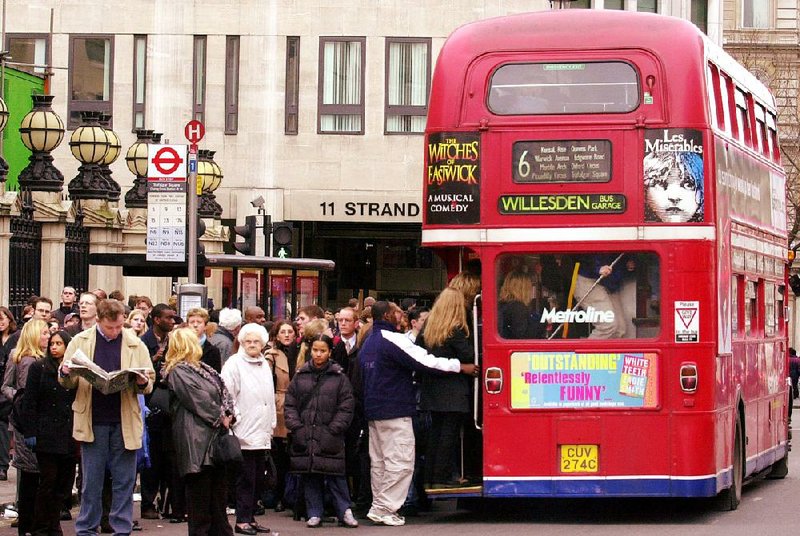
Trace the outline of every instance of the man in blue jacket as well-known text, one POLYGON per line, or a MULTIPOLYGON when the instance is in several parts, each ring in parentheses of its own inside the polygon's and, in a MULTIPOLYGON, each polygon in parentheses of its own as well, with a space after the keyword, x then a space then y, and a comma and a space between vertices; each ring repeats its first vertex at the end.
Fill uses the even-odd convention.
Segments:
POLYGON ((405 523, 404 518, 396 514, 397 510, 403 505, 412 479, 415 459, 415 445, 412 420, 417 404, 412 378, 413 371, 478 375, 478 368, 471 364, 461 364, 458 359, 439 358, 427 353, 424 349, 413 344, 404 334, 397 332, 393 304, 385 301, 377 301, 372 307, 373 324, 371 332, 359 352, 359 359, 363 381, 364 411, 369 427, 369 452, 371 460, 371 478, 373 493, 373 502, 367 517, 376 524, 399 526, 405 523))

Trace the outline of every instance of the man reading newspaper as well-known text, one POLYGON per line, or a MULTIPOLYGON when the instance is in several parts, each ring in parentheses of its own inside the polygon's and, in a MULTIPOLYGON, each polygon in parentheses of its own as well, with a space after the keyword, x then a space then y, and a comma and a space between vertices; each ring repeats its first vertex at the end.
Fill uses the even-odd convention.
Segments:
POLYGON ((142 446, 143 424, 137 397, 139 393, 149 393, 152 389, 154 373, 147 348, 131 331, 123 329, 124 309, 121 303, 111 298, 100 302, 97 307, 97 324, 75 336, 68 346, 60 372, 60 381, 66 388, 78 388, 74 404, 73 437, 80 442, 83 473, 82 498, 80 513, 75 523, 76 535, 81 536, 94 535, 101 521, 103 480, 106 468, 112 473, 112 502, 109 520, 115 534, 130 534, 132 529, 133 502, 132 498, 136 475, 136 450, 142 446), (87 359, 104 371, 111 372, 127 369, 142 369, 146 374, 126 373, 121 390, 104 394, 75 371, 71 370, 69 363, 80 351, 77 361, 87 359))

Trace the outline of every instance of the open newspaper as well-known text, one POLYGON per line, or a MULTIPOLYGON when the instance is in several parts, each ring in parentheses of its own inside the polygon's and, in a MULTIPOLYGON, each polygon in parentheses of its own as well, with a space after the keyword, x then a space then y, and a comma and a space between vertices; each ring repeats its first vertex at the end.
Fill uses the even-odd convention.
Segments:
POLYGON ((70 374, 74 373, 88 381, 94 388, 104 394, 109 394, 119 392, 126 388, 139 377, 147 379, 149 369, 145 368, 131 368, 109 372, 104 370, 98 365, 88 358, 81 350, 77 350, 70 360, 67 364, 70 369, 70 374))

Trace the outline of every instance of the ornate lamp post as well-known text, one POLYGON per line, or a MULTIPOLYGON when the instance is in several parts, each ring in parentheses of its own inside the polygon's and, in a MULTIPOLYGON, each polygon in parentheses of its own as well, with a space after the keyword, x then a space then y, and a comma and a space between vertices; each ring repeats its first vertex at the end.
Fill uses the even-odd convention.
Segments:
POLYGON ((148 145, 152 137, 153 130, 136 129, 137 140, 127 151, 125 158, 128 169, 136 176, 132 187, 125 195, 125 205, 129 208, 147 208, 147 179, 148 157, 148 145))
POLYGON ((106 180, 109 190, 109 195, 108 199, 111 201, 118 201, 120 197, 121 189, 118 183, 113 179, 110 165, 116 161, 120 154, 121 150, 121 143, 119 137, 113 130, 109 128, 111 115, 103 113, 100 117, 100 124, 105 130, 110 142, 109 148, 104 158, 100 164, 101 170, 106 180))
POLYGON ((63 174, 53 165, 53 156, 49 153, 60 144, 64 136, 65 131, 63 121, 52 109, 51 104, 54 96, 48 95, 32 95, 33 109, 22 119, 19 131, 23 143, 32 153, 29 159, 29 164, 20 174, 18 179, 20 190, 61 192, 64 180, 63 174))
POLYGON ((199 213, 201 217, 212 218, 219 219, 222 213, 222 208, 216 201, 214 192, 219 186, 223 177, 220 167, 212 160, 216 151, 200 150, 198 153, 199 158, 198 163, 198 171, 197 176, 202 186, 202 194, 199 200, 199 213))
MULTIPOLYGON (((4 100, 0 97, 0 136, 1 134, 7 124, 9 116, 8 108, 4 100)), ((4 185, 9 168, 7 163, 5 159, 0 155, 0 184, 4 185)))
POLYGON ((82 112, 81 116, 84 124, 73 131, 69 144, 72 154, 81 164, 77 176, 67 185, 71 199, 110 199, 110 189, 100 165, 103 161, 111 146, 111 141, 106 131, 99 123, 101 113, 97 112, 82 112))

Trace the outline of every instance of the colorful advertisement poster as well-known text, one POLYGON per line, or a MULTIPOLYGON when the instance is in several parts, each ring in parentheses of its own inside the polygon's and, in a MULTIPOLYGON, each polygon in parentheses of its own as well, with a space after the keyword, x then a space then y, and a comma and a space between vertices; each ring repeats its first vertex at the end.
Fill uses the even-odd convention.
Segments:
POLYGON ((676 301, 674 306, 675 314, 674 322, 675 330, 675 343, 694 343, 699 342, 699 301, 676 301))
POLYGON ((428 136, 426 150, 425 220, 427 224, 480 224, 480 134, 456 132, 454 133, 433 133, 428 136))
POLYGON ((658 361, 655 353, 586 353, 564 352, 513 352, 511 356, 511 404, 514 409, 577 408, 652 408, 658 405, 658 361))
POLYGON ((704 179, 703 158, 704 152, 702 134, 700 130, 684 129, 656 129, 646 130, 643 167, 645 197, 644 222, 663 222, 667 223, 702 222, 704 218, 704 179))

